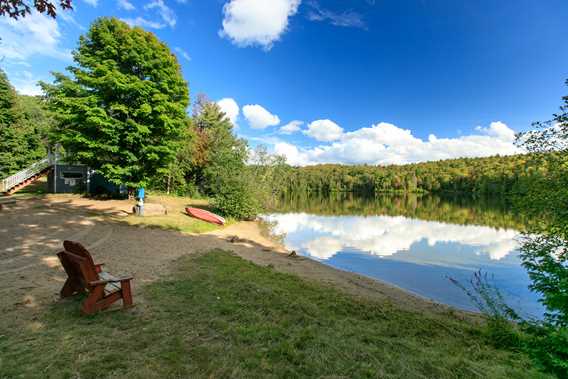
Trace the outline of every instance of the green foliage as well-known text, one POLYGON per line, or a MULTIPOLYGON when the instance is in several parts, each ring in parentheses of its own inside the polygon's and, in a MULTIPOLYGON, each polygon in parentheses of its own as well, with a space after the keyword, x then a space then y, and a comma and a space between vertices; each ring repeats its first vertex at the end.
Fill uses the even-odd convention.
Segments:
POLYGON ((81 36, 78 48, 74 53, 75 66, 69 67, 70 77, 56 72, 54 85, 42 84, 51 106, 58 112, 59 120, 56 136, 72 160, 86 164, 102 173, 111 182, 132 187, 143 186, 155 175, 166 170, 176 155, 180 138, 186 126, 186 109, 188 105, 188 87, 182 76, 180 67, 175 57, 166 45, 158 40, 155 35, 138 27, 132 28, 125 23, 114 18, 100 18, 93 23, 86 35, 81 36))
POLYGON ((483 158, 466 158, 414 164, 385 166, 372 166, 366 165, 350 166, 331 164, 304 167, 291 169, 280 190, 285 193, 293 193, 304 192, 326 194, 338 192, 350 192, 366 194, 379 194, 385 192, 414 193, 465 193, 479 195, 508 195, 517 191, 526 183, 521 180, 531 174, 537 175, 547 168, 533 165, 534 156, 539 153, 530 155, 498 156, 483 158))
POLYGON ((235 137, 232 131, 232 124, 216 103, 210 102, 202 97, 197 107, 198 111, 193 120, 197 140, 194 152, 193 169, 189 174, 198 185, 203 193, 213 198, 212 204, 224 215, 240 219, 252 219, 259 211, 258 191, 254 188, 246 162, 248 155, 246 142, 235 137))
POLYGON ((265 146, 260 145, 252 152, 249 166, 247 168, 251 176, 257 196, 258 201, 262 204, 263 208, 273 208, 281 195, 279 189, 283 188, 290 172, 290 167, 286 164, 285 157, 276 155, 269 154, 265 146))
POLYGON ((211 204, 224 215, 238 219, 252 220, 259 213, 260 205, 252 192, 252 188, 247 180, 242 178, 233 178, 233 181, 224 180, 223 185, 216 191, 211 204))
POLYGON ((0 70, 0 178, 8 176, 22 169, 46 156, 47 136, 53 124, 53 120, 41 99, 34 97, 18 95, 9 83, 5 73, 0 70))
POLYGON ((568 96, 564 96, 561 112, 548 122, 536 124, 537 129, 520 136, 519 140, 529 151, 554 153, 538 156, 537 164, 548 168, 547 175, 532 177, 532 184, 526 188, 521 198, 517 198, 517 207, 530 216, 544 221, 533 225, 526 235, 521 249, 523 264, 527 270, 532 281, 531 288, 542 294, 542 302, 547 307, 546 321, 553 326, 568 328, 568 206, 568 117, 568 96))

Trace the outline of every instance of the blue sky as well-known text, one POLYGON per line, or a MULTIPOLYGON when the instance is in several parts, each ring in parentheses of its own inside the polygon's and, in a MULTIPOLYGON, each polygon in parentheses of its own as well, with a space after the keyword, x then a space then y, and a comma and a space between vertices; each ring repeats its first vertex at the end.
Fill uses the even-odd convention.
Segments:
POLYGON ((568 77, 568 51, 565 47, 568 34, 568 3, 563 0, 478 0, 474 1, 456 0, 343 0, 75 0, 75 11, 62 13, 56 21, 34 14, 19 22, 0 19, 0 56, 5 57, 0 64, 20 93, 37 94, 36 80, 50 80, 50 71, 60 71, 71 64, 70 53, 93 19, 100 16, 114 16, 156 33, 178 56, 192 95, 204 93, 222 105, 235 122, 236 132, 254 146, 260 143, 267 145, 271 151, 286 155, 291 164, 307 164, 327 162, 383 164, 412 162, 456 157, 514 153, 519 150, 513 145, 513 132, 527 130, 533 121, 548 119, 558 109, 561 97, 567 93, 564 82, 568 77))

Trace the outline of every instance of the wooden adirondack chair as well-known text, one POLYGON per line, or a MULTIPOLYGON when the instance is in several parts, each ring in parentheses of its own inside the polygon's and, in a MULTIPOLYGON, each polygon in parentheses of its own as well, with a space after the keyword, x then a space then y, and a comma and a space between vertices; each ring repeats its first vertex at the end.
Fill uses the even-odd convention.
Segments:
POLYGON ((64 241, 63 245, 65 250, 57 254, 63 267, 67 273, 68 277, 60 293, 62 297, 69 297, 77 293, 88 292, 88 296, 82 305, 81 312, 84 314, 92 314, 107 308, 115 302, 122 299, 124 308, 132 306, 133 302, 130 283, 133 277, 127 277, 117 278, 106 272, 102 271, 103 264, 95 264, 91 255, 80 243, 71 241, 64 241))

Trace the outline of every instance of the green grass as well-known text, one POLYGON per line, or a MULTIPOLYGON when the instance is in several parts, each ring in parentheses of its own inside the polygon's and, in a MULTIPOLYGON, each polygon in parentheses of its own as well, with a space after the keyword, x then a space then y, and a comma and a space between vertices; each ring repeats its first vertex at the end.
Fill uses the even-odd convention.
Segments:
POLYGON ((151 216, 139 217, 132 215, 125 218, 118 218, 119 221, 125 222, 131 225, 136 225, 140 226, 143 225, 148 227, 157 228, 168 230, 173 230, 186 233, 204 233, 219 229, 219 227, 215 224, 205 222, 191 217, 185 214, 181 215, 175 215, 169 214, 165 216, 151 216))
POLYGON ((226 252, 214 251, 203 255, 183 258, 177 261, 177 273, 169 279, 143 287, 144 303, 132 312, 110 312, 83 318, 78 313, 79 299, 54 304, 36 323, 35 328, 25 327, 11 328, 0 336, 0 377, 163 378, 224 377, 245 378, 351 377, 356 378, 525 378, 545 377, 534 370, 525 356, 488 347, 477 327, 448 315, 428 315, 403 311, 392 305, 356 299, 332 288, 304 281, 294 276, 275 272, 273 268, 257 266, 226 252))

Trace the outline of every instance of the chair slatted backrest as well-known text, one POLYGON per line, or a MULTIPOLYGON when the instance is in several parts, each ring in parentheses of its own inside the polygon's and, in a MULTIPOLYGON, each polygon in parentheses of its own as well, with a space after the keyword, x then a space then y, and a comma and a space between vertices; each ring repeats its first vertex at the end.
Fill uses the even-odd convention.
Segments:
POLYGON ((81 244, 77 242, 66 240, 63 243, 64 249, 69 252, 84 258, 87 259, 92 266, 95 266, 94 260, 88 250, 81 244))
POLYGON ((60 257, 66 271, 70 277, 79 278, 84 288, 91 290, 93 287, 88 283, 99 280, 99 276, 96 271, 95 267, 91 260, 83 256, 78 255, 68 251, 60 252, 60 257))

